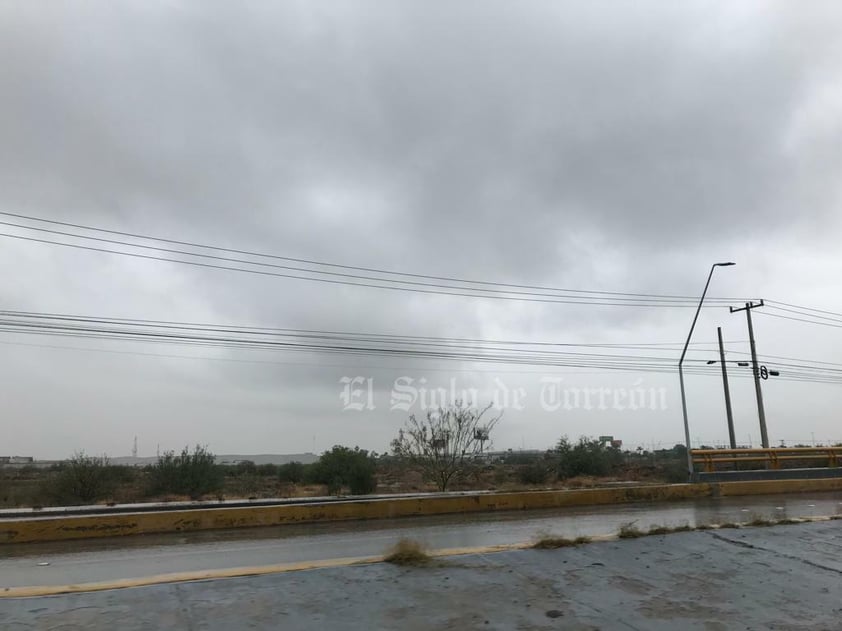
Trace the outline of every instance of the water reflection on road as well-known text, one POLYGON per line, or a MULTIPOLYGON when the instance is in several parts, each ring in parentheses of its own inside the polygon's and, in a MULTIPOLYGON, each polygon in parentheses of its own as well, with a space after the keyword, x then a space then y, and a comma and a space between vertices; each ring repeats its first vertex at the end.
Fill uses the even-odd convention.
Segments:
POLYGON ((132 578, 156 574, 374 555, 379 555, 400 538, 412 537, 434 549, 509 544, 529 541, 544 533, 568 536, 613 534, 630 521, 642 530, 661 525, 673 526, 750 521, 758 517, 778 519, 842 514, 842 492, 824 493, 700 499, 668 503, 639 503, 608 506, 395 519, 338 523, 306 524, 224 531, 141 536, 70 542, 0 546, 0 586, 50 585, 132 578))

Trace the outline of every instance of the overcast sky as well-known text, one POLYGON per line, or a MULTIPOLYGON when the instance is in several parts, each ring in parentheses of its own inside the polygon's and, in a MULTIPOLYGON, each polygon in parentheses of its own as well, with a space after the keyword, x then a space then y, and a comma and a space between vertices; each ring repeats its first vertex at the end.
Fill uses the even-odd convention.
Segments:
MULTIPOLYGON (((3 2, 0 6, 0 211, 278 255, 424 274, 589 290, 699 295, 712 262, 737 261, 714 276, 711 296, 758 297, 841 312, 842 238, 842 7, 836 2, 483 2, 3 2)), ((547 448, 562 435, 614 435, 630 446, 684 442, 677 374, 624 373, 456 362, 194 348, 0 333, 1 455, 68 456, 75 450, 126 456, 136 435, 141 456, 199 441, 218 453, 318 452, 338 443, 384 451, 408 414, 389 409, 389 389, 400 376, 491 391, 497 382, 526 391, 523 410, 506 410, 493 438, 496 448, 547 448), (540 405, 540 378, 551 373, 578 388, 665 387, 665 410, 543 410, 540 405), (343 411, 341 378, 373 378, 375 410, 343 411)), ((0 309, 362 332, 574 343, 683 343, 694 310, 569 305, 438 296, 256 276, 78 250, 0 237, 0 309)), ((768 380, 764 385, 771 441, 841 440, 842 385, 768 380)), ((755 311, 758 352, 812 361, 841 362, 842 329, 764 316, 755 311)), ((689 376, 688 395, 692 440, 710 443, 727 440, 721 382, 714 376, 689 376)), ((733 351, 747 351, 746 318, 722 308, 703 311, 693 341, 714 342, 720 325, 733 351)), ((758 444, 759 434, 751 380, 732 379, 738 440, 758 444)))

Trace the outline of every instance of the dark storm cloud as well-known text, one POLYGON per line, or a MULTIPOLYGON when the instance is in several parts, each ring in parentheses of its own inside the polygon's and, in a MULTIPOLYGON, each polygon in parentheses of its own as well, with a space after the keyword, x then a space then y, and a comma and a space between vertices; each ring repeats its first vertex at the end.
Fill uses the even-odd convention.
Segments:
MULTIPOLYGON (((666 3, 357 2, 341 5, 180 3, 87 3, 83 5, 7 3, 0 9, 0 207, 5 210, 211 243, 330 261, 465 277, 601 289, 693 292, 710 260, 755 248, 793 249, 788 237, 805 230, 825 239, 838 232, 840 112, 838 6, 812 2, 809 12, 774 3, 666 3)), ((7 256, 26 257, 29 271, 0 285, 0 295, 14 307, 380 332, 594 339, 624 334, 659 335, 676 314, 477 302, 255 278, 15 244, 7 256)), ((322 374, 317 368, 214 366, 210 371, 230 378, 232 397, 239 402, 278 383, 304 384, 322 374)), ((720 284, 734 294, 755 294, 762 278, 720 284)))

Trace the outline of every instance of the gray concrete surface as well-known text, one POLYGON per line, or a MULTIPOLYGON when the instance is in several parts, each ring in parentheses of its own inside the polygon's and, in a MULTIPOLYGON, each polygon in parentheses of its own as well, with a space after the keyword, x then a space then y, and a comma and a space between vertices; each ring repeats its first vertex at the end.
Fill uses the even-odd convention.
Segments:
POLYGON ((842 520, 798 525, 695 532, 591 544, 551 551, 529 550, 446 558, 433 566, 403 568, 385 564, 314 570, 263 576, 155 586, 41 598, 0 600, 0 628, 10 631, 25 629, 208 629, 282 629, 323 631, 333 629, 559 629, 646 630, 809 629, 813 631, 842 629, 842 520))
POLYGON ((567 536, 615 534, 623 523, 632 522, 641 529, 662 525, 670 526, 749 521, 756 516, 780 518, 826 515, 842 512, 842 492, 817 495, 790 495, 705 499, 672 504, 642 503, 597 507, 583 507, 560 510, 496 513, 325 524, 292 525, 224 532, 135 537, 60 543, 0 546, 0 587, 68 584, 134 578, 174 572, 208 570, 338 558, 380 555, 401 537, 412 537, 435 549, 485 546, 528 542, 543 532, 567 536))

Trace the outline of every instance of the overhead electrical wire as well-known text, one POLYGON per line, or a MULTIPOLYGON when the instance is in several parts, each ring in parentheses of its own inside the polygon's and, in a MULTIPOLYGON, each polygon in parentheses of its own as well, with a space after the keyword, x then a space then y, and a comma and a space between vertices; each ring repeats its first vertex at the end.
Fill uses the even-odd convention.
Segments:
MULTIPOLYGON (((0 331, 4 333, 28 333, 108 340, 127 340, 242 349, 276 349, 313 352, 394 355, 465 361, 520 363, 626 370, 672 371, 674 358, 645 355, 586 353, 557 350, 571 347, 668 352, 679 348, 681 343, 628 344, 582 344, 361 333, 232 326, 116 318, 95 318, 65 314, 1 311, 0 331)), ((115 235, 148 242, 140 243, 0 220, 0 225, 78 242, 59 241, 22 234, 0 233, 0 237, 110 254, 237 272, 316 282, 430 294, 533 302, 607 306, 684 308, 696 307, 698 299, 694 296, 573 289, 478 280, 397 271, 277 255, 139 234, 0 211, 0 215, 100 234, 115 235), (178 245, 202 252, 165 247, 161 244, 178 245), (85 242, 103 243, 120 249, 90 245, 85 242), (251 258, 237 258, 208 252, 240 255, 251 258), (172 255, 145 254, 134 250, 172 255), (280 261, 297 265, 267 262, 280 261)), ((842 314, 773 300, 764 301, 768 309, 784 313, 756 312, 767 316, 842 329, 842 314)), ((776 362, 776 366, 787 367, 787 377, 793 380, 836 382, 842 375, 837 363, 776 357, 791 363, 776 362)), ((739 298, 707 298, 710 307, 745 301, 739 298)), ((709 375, 708 365, 689 365, 687 371, 709 375)))
MULTIPOLYGON (((568 344, 504 340, 473 340, 465 338, 438 338, 430 336, 401 336, 390 334, 355 333, 167 322, 159 321, 13 311, 0 311, 0 332, 11 334, 32 334, 106 341, 133 341, 242 350, 282 351, 362 356, 377 356, 515 365, 600 369, 610 371, 674 373, 674 359, 671 347, 663 348, 664 343, 642 344, 568 344), (612 352, 581 352, 574 347, 611 349, 612 352), (647 355, 618 353, 643 349, 650 351, 647 355), (665 357, 656 353, 671 353, 665 357)), ((804 363, 786 364, 784 380, 824 383, 842 383, 842 370, 822 366, 814 367, 804 363)), ((687 371, 692 374, 716 375, 721 368, 707 365, 704 359, 692 359, 687 371)), ((736 377, 750 377, 750 371, 736 371, 736 377)))
POLYGON ((842 317, 835 317, 813 314, 803 310, 799 310, 776 306, 774 305, 763 305, 775 310, 803 316, 807 316, 813 319, 842 323, 842 317))
MULTIPOLYGON (((155 328, 176 328, 180 329, 282 335, 314 334, 318 336, 338 336, 362 339, 370 338, 374 339, 447 342, 454 343, 496 344, 538 346, 615 348, 634 349, 653 348, 661 350, 681 350, 681 342, 633 343, 567 343, 536 341, 490 339, 407 335, 321 330, 250 326, 142 319, 84 316, 72 314, 0 310, 0 317, 26 317, 34 319, 105 324, 132 324, 155 328)), ((715 342, 691 342, 692 346, 715 345, 715 342)), ((738 340, 731 343, 747 343, 744 341, 738 340)))
POLYGON ((758 311, 756 313, 762 316, 788 320, 834 328, 842 328, 842 321, 836 323, 826 322, 805 318, 801 318, 773 313, 758 311))
POLYGON ((766 300, 766 305, 780 305, 786 307, 797 309, 803 311, 807 311, 837 316, 837 317, 842 318, 842 313, 826 310, 809 307, 783 302, 772 300, 766 300))
MULTIPOLYGON (((662 307, 693 307, 699 298, 691 296, 571 289, 464 279, 450 276, 438 276, 338 264, 156 237, 34 217, 1 211, 1 215, 99 233, 124 236, 149 242, 176 244, 196 249, 239 254, 255 258, 294 262, 318 267, 301 267, 170 248, 159 245, 151 245, 10 222, 0 221, 0 225, 61 237, 161 253, 190 258, 184 259, 48 239, 4 232, 0 236, 8 238, 130 257, 184 264, 208 268, 317 282, 434 294, 524 301, 605 306, 662 307), (342 272, 318 269, 322 267, 346 270, 342 272), (356 273, 361 271, 378 274, 373 276, 356 273), (281 269, 285 273, 259 268, 281 269), (423 282, 417 279, 439 282, 423 282)), ((719 306, 743 299, 714 297, 708 299, 708 307, 719 306)))

